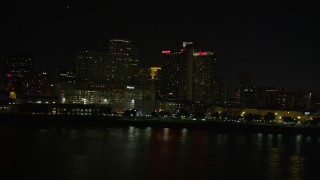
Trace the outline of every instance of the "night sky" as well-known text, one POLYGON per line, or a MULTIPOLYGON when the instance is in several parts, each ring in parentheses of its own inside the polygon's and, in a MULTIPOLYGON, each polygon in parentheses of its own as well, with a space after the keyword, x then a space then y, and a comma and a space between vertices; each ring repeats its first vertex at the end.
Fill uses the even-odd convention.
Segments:
POLYGON ((150 1, 144 2, 128 1, 59 1, 11 1, 1 5, 1 29, 0 40, 1 46, 0 57, 19 54, 30 54, 35 57, 35 68, 54 74, 55 68, 68 67, 74 67, 76 51, 83 50, 107 51, 107 43, 110 38, 126 38, 141 41, 141 61, 143 66, 160 65, 160 49, 167 49, 175 46, 180 41, 197 41, 204 50, 215 50, 217 58, 218 72, 227 82, 234 84, 238 81, 239 74, 246 72, 252 75, 254 83, 259 86, 270 86, 319 91, 320 87, 319 79, 320 75, 319 43, 320 21, 317 6, 306 1, 292 1, 287 4, 282 4, 265 1, 257 3, 245 3, 241 1, 236 4, 232 2, 219 3, 212 1, 196 1, 192 2, 184 1, 150 1))

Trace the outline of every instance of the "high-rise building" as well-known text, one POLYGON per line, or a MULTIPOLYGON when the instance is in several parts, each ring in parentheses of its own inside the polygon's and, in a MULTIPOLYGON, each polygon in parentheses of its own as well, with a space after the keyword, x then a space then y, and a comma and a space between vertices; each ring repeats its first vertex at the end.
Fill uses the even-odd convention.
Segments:
POLYGON ((214 103, 215 80, 216 72, 216 59, 213 51, 202 51, 195 46, 193 42, 183 42, 181 48, 173 50, 163 50, 161 53, 161 89, 162 97, 166 99, 171 98, 188 100, 192 102, 209 103, 214 103))
POLYGON ((183 72, 179 65, 182 60, 182 55, 183 51, 175 50, 162 50, 161 53, 161 70, 162 68, 161 75, 161 96, 165 99, 173 99, 177 98, 181 95, 185 96, 185 92, 184 94, 179 94, 179 87, 181 87, 185 89, 185 81, 181 80, 179 74, 185 74, 185 78, 186 76, 186 68, 183 72))
POLYGON ((29 56, 24 57, 22 56, 12 57, 6 58, 4 64, 5 62, 4 70, 6 74, 10 74, 14 77, 22 76, 33 71, 33 58, 29 56))
POLYGON ((138 65, 140 57, 139 52, 139 43, 135 41, 120 39, 111 39, 109 42, 109 53, 104 52, 82 51, 77 53, 76 70, 77 82, 83 82, 106 83, 112 83, 129 84, 133 82, 138 74, 138 65))
POLYGON ((39 72, 33 71, 33 72, 26 75, 24 77, 21 82, 21 92, 19 93, 20 92, 17 93, 18 97, 31 96, 50 96, 54 95, 54 90, 53 79, 45 72, 39 72))
POLYGON ((271 87, 267 87, 263 88, 257 88, 256 98, 256 102, 257 106, 265 108, 274 109, 290 109, 287 104, 288 104, 287 99, 287 90, 283 88, 271 87))
POLYGON ((4 58, 2 64, 3 62, 3 71, 2 73, 3 83, 2 87, 5 89, 3 90, 11 93, 9 94, 22 94, 23 92, 23 82, 26 78, 26 76, 27 76, 33 72, 33 58, 29 56, 16 56, 12 57, 4 58))
POLYGON ((239 75, 238 94, 238 99, 241 107, 245 107, 250 108, 256 107, 256 88, 253 84, 251 75, 250 75, 247 73, 243 73, 239 75))
POLYGON ((188 68, 187 79, 187 99, 188 99, 194 102, 210 103, 214 103, 215 82, 216 70, 216 59, 214 55, 214 52, 210 51, 193 51, 193 55, 189 60, 187 70, 188 68))
POLYGON ((138 73, 139 69, 140 53, 140 46, 138 42, 130 40, 122 39, 110 39, 109 42, 109 52, 113 59, 113 60, 116 65, 117 69, 116 68, 116 73, 120 79, 120 82, 126 83, 130 83, 134 80, 134 76, 138 73))
POLYGON ((227 105, 227 102, 230 94, 229 91, 229 87, 227 83, 221 78, 223 77, 218 77, 215 82, 216 85, 215 90, 215 104, 223 105, 227 105))
POLYGON ((116 67, 114 61, 110 55, 106 53, 97 52, 89 51, 82 51, 77 53, 76 70, 76 77, 77 82, 87 82, 102 83, 117 82, 120 77, 116 73, 116 67))
POLYGON ((243 107, 251 108, 256 107, 256 87, 254 86, 240 86, 239 89, 239 98, 240 106, 243 107))
MULTIPOLYGON (((139 110, 140 115, 147 113, 151 113, 150 109, 154 110, 157 104, 156 101, 156 90, 157 82, 156 80, 152 81, 150 74, 149 69, 138 69, 138 65, 140 57, 139 52, 139 43, 134 41, 121 39, 111 39, 109 42, 109 53, 103 52, 82 51, 77 53, 76 70, 76 83, 62 82, 57 84, 57 90, 59 94, 59 98, 62 103, 105 104, 111 105, 113 110, 119 113, 123 112, 126 110, 135 108, 139 110)), ((65 72, 62 76, 69 76, 65 72)))

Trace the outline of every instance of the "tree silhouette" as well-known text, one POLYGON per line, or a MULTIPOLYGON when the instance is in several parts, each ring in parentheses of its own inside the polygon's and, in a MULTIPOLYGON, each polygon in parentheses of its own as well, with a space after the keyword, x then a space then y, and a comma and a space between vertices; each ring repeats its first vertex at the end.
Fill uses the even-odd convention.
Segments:
POLYGON ((264 116, 264 120, 267 121, 274 121, 275 119, 275 114, 273 112, 269 112, 265 115, 264 116))

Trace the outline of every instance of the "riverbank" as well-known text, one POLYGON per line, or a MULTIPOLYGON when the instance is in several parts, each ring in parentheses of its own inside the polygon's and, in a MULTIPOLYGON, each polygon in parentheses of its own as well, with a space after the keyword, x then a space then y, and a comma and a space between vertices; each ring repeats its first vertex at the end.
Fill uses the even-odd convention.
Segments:
POLYGON ((115 116, 65 116, 33 115, 9 114, 0 114, 0 123, 3 124, 25 127, 29 127, 42 128, 58 126, 73 127, 89 127, 128 126, 143 127, 166 128, 187 128, 210 129, 221 132, 243 132, 266 133, 285 133, 308 134, 320 135, 320 126, 289 126, 277 124, 261 123, 244 123, 228 122, 212 120, 200 121, 202 120, 192 120, 170 119, 158 119, 136 118, 122 118, 115 116))

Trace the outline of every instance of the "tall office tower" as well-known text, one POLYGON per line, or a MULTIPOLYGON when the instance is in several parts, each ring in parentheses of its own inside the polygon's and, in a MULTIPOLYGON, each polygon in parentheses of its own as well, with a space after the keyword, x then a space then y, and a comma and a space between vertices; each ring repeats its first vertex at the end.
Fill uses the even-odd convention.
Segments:
POLYGON ((3 60, 4 68, 3 70, 4 80, 3 86, 5 90, 9 91, 13 91, 17 93, 18 94, 22 93, 22 84, 27 75, 31 74, 33 71, 33 58, 29 56, 18 56, 14 57, 10 57, 6 58, 3 60))
POLYGON ((119 78, 121 83, 131 83, 134 79, 134 78, 138 73, 139 69, 140 51, 140 46, 138 42, 130 40, 120 39, 110 39, 109 42, 109 52, 113 59, 116 65, 114 65, 118 68, 116 69, 116 73, 119 78))
POLYGON ((164 99, 175 99, 186 100, 187 82, 188 64, 189 60, 192 55, 195 48, 195 42, 182 42, 182 46, 175 49, 167 50, 161 50, 161 67, 160 78, 161 82, 160 91, 160 96, 164 99))
POLYGON ((188 99, 194 102, 207 103, 214 103, 215 97, 215 89, 216 67, 216 59, 213 51, 196 51, 194 50, 192 55, 189 59, 187 70, 187 99, 188 99))
POLYGON ((223 105, 226 104, 230 94, 229 93, 229 87, 227 83, 221 78, 223 77, 217 77, 215 83, 216 84, 215 91, 215 104, 223 105))
POLYGON ((116 68, 114 64, 114 61, 110 55, 106 53, 87 51, 77 52, 76 69, 76 77, 77 82, 102 83, 104 83, 117 82, 119 78, 120 78, 118 74, 116 74, 116 68))
POLYGON ((213 103, 214 101, 215 76, 216 70, 216 59, 212 51, 201 51, 195 47, 193 42, 183 42, 181 48, 173 50, 163 50, 161 53, 161 94, 164 99, 172 98, 179 99, 189 100, 193 102, 213 103))
POLYGON ((160 93, 162 98, 165 99, 175 99, 179 97, 179 87, 183 86, 181 82, 181 80, 179 80, 179 73, 181 72, 179 68, 179 62, 181 61, 182 51, 168 50, 162 50, 161 53, 161 70, 162 68, 161 75, 161 82, 160 93))

